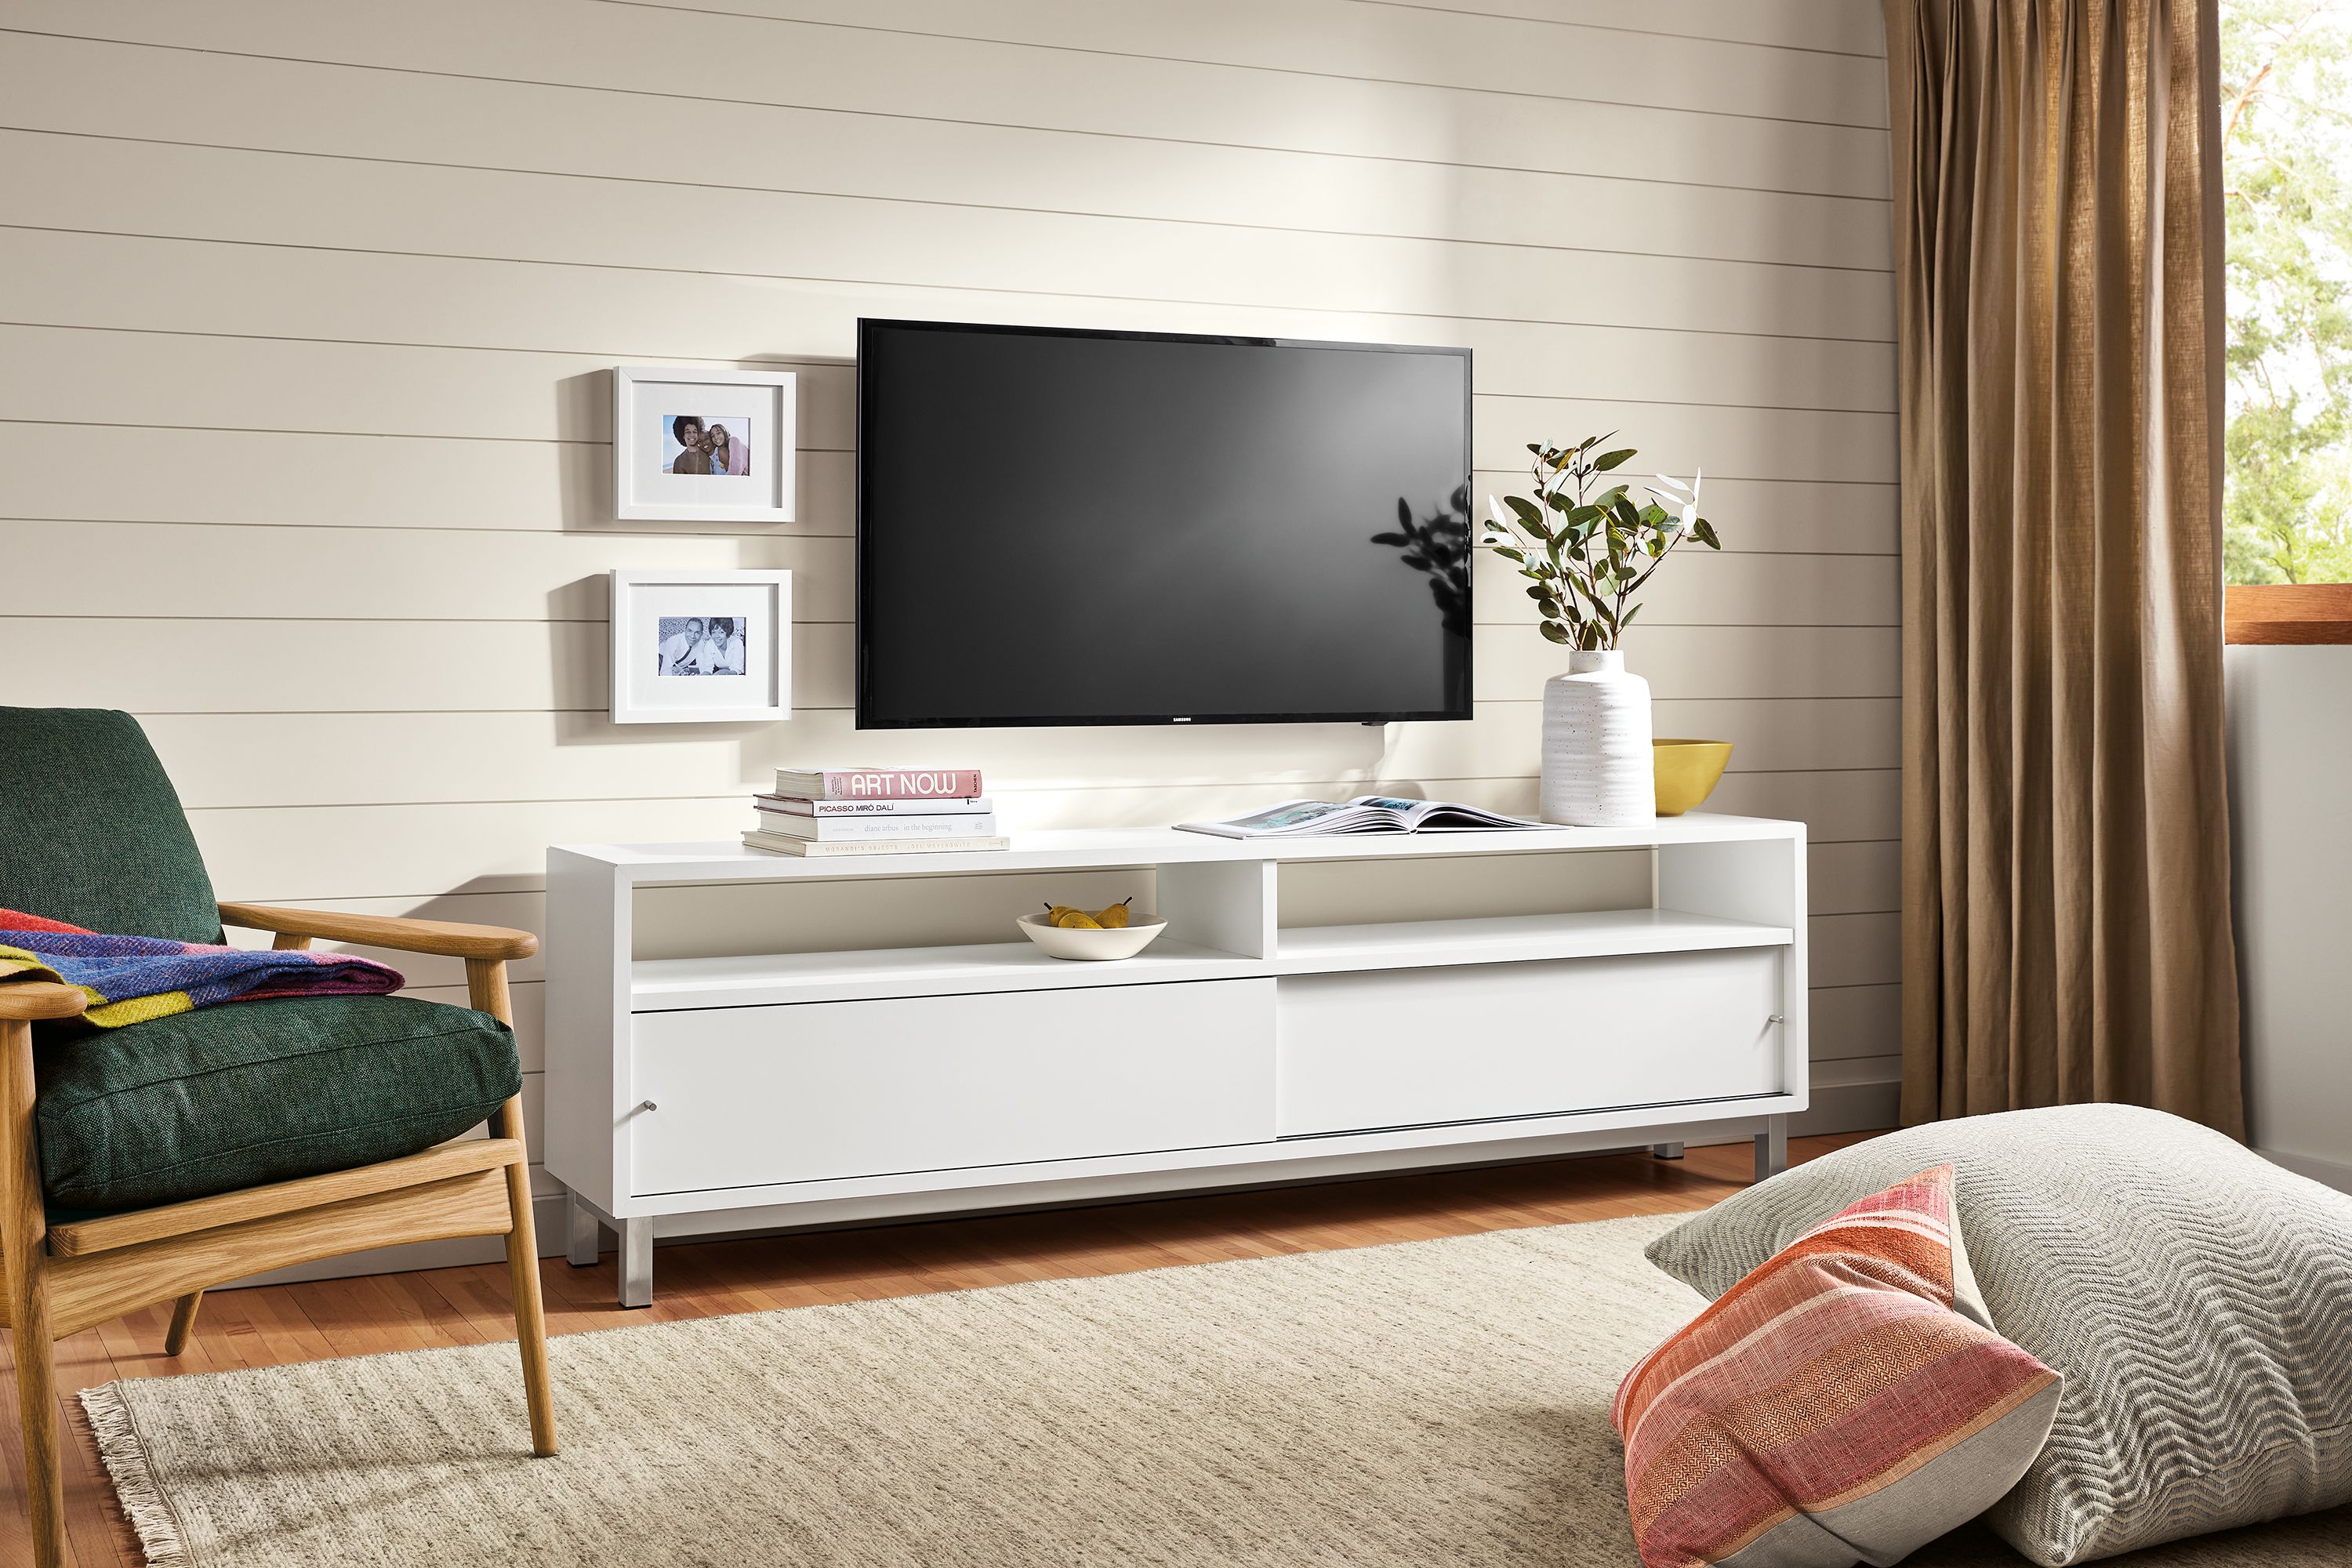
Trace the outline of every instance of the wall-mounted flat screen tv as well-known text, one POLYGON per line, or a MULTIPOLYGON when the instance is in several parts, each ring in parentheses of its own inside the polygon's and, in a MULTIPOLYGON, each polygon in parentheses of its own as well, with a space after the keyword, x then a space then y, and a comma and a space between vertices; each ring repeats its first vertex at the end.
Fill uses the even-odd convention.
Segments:
POLYGON ((1469 519, 1471 354, 1464 349, 862 320, 858 349, 856 704, 860 728, 1438 720, 1470 718, 1469 519))

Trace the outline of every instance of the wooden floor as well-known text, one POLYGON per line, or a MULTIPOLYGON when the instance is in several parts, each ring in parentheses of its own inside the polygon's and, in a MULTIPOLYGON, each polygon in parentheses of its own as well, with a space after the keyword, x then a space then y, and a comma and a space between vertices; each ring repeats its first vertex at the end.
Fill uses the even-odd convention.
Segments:
MULTIPOLYGON (((1461 1235, 1481 1231, 1705 1208, 1749 1179, 1748 1143, 1692 1149, 1681 1162, 1617 1155, 1035 1214, 885 1226, 662 1248, 656 1255, 655 1306, 636 1312, 617 1309, 612 1256, 590 1270, 544 1259, 542 1277, 551 1332, 559 1334, 656 1321, 1461 1235)), ((500 1264, 224 1292, 205 1299, 194 1343, 175 1361, 163 1355, 168 1302, 58 1342, 58 1380, 70 1431, 66 1502, 77 1568, 141 1568, 142 1557, 100 1467, 75 1391, 118 1378, 156 1376, 511 1339, 504 1264, 500 1264)), ((0 1450, 10 1493, 0 1508, 0 1565, 29 1563, 12 1347, 0 1369, 0 1450)), ((1867 1135, 1791 1140, 1791 1161, 1812 1158, 1867 1135)))

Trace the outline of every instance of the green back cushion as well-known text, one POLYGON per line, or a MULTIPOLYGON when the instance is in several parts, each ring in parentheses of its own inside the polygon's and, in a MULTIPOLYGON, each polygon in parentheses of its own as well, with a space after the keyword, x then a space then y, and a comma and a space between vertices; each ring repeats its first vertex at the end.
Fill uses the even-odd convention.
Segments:
POLYGON ((214 890, 174 790, 137 721, 126 713, 100 710, 0 708, 0 905, 108 932, 211 943, 222 938, 214 890))
POLYGON ((122 1027, 45 1037, 35 1053, 38 1091, 35 1118, 47 1197, 58 1210, 102 1212, 149 1206, 366 1164, 420 1152, 481 1121, 520 1088, 520 1071, 512 1033, 487 1013, 399 996, 337 996, 234 1003, 122 1027))

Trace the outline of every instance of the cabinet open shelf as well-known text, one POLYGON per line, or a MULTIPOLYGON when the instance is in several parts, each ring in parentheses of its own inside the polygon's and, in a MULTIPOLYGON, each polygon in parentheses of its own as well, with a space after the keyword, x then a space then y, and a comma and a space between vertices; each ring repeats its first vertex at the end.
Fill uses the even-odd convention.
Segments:
POLYGON ((1390 968, 1409 968, 1785 945, 1794 940, 1789 928, 1667 910, 1643 909, 1281 929, 1275 958, 1263 961, 1164 936, 1135 959, 1098 963, 1050 959, 1029 942, 638 961, 631 965, 631 1011, 637 1013, 878 997, 1140 984, 1390 968))
POLYGON ((1662 909, 1638 909, 1280 929, 1274 973, 1290 974, 1379 968, 1402 968, 1787 945, 1794 940, 1790 928, 1662 909))
POLYGON ((1142 954, 1116 963, 1073 962, 1048 957, 1025 938, 1009 942, 721 957, 640 960, 631 965, 631 1010, 639 1013, 719 1007, 1241 978, 1269 973, 1264 962, 1162 937, 1142 954))

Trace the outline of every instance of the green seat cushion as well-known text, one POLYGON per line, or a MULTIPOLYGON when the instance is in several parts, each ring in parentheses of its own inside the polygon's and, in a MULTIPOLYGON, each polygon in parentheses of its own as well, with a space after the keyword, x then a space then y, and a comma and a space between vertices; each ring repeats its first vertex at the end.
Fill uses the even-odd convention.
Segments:
POLYGON ((172 784, 135 719, 109 710, 0 708, 0 905, 109 933, 144 935, 194 942, 217 942, 222 933, 213 888, 172 784))
POLYGON ((468 1130, 519 1090, 521 1072, 509 1027, 482 1012, 400 996, 333 996, 234 1003, 110 1030, 45 1031, 36 1046, 36 1121, 47 1194, 57 1208, 100 1213, 146 1207, 413 1154, 468 1130))

